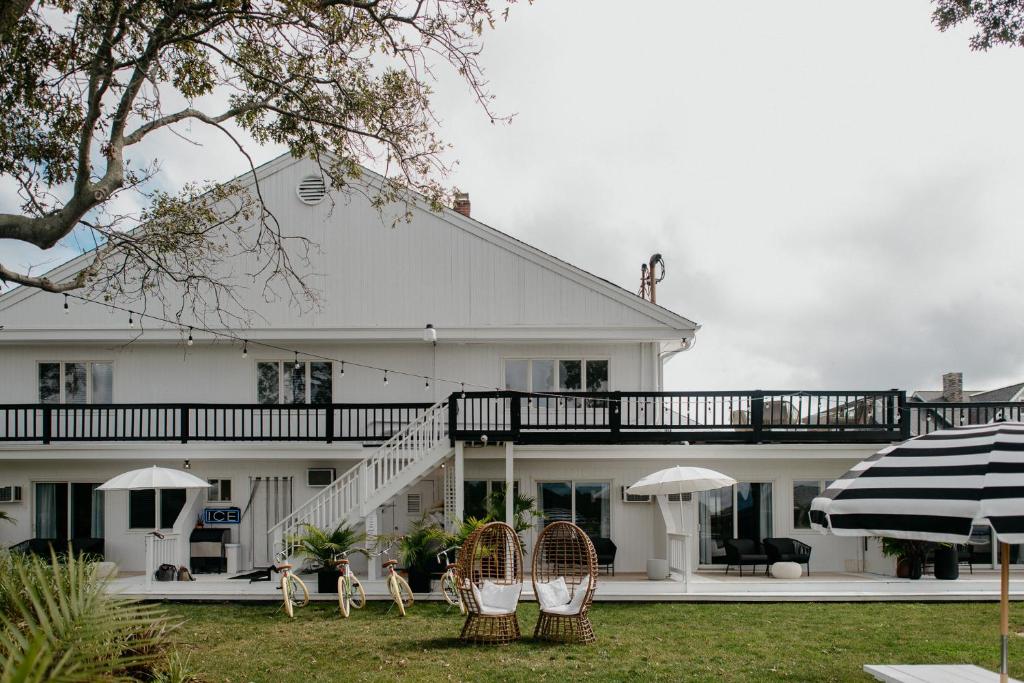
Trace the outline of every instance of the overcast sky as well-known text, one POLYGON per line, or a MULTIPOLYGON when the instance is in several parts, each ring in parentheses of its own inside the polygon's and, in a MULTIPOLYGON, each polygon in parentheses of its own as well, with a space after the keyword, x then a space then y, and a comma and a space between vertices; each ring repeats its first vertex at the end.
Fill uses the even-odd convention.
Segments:
MULTIPOLYGON (((511 126, 491 125, 457 80, 438 83, 436 105, 459 165, 450 183, 471 193, 474 217, 629 289, 638 287, 639 267, 653 251, 664 254, 669 274, 659 288, 659 303, 704 325, 695 347, 668 365, 666 389, 935 388, 943 371, 962 370, 967 388, 987 388, 1024 380, 1022 191, 1024 184, 1024 50, 969 51, 967 30, 941 34, 931 24, 927 1, 681 2, 635 5, 577 0, 537 0, 535 6, 515 5, 511 20, 487 36, 483 62, 502 111, 517 114, 511 126)), ((203 178, 227 179, 245 168, 227 141, 202 135, 204 168, 196 176, 196 150, 181 144, 161 145, 170 185, 203 178)), ((0 258, 18 265, 39 256, 0 240, 0 258)), ((256 161, 270 160, 281 150, 252 148, 256 161)))

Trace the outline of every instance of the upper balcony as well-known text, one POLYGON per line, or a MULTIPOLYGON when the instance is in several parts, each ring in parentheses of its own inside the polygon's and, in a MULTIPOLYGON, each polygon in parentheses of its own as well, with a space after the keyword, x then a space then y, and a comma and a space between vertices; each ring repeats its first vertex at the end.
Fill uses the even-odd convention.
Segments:
MULTIPOLYGON (((453 440, 554 444, 783 443, 888 443, 948 426, 985 423, 1000 417, 1019 421, 1024 403, 909 403, 903 390, 873 391, 742 391, 561 393, 531 396, 511 391, 455 393, 449 397, 449 434, 453 440)), ((378 403, 372 404, 288 405, 234 404, 42 404, 0 405, 0 443, 117 442, 382 442, 418 417, 429 403, 378 403)))

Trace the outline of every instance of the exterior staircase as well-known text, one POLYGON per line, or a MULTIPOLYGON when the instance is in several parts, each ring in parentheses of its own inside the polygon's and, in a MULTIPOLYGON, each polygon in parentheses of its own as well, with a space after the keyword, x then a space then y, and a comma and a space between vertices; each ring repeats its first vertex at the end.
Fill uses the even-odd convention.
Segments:
POLYGON ((287 551, 290 557, 293 547, 289 539, 295 538, 306 524, 332 529, 342 523, 354 526, 362 522, 379 507, 430 472, 454 452, 448 433, 448 399, 433 405, 376 449, 365 459, 342 474, 329 485, 268 530, 273 548, 287 551))

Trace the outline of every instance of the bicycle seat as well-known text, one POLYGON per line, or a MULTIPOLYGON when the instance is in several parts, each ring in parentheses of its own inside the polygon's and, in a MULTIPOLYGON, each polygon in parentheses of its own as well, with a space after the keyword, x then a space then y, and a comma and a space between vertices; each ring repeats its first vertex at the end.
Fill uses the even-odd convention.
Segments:
POLYGON ((449 563, 446 565, 446 569, 451 570, 452 570, 458 566, 456 563, 449 563))
POLYGON ((289 563, 283 563, 276 565, 276 567, 279 571, 282 570, 286 570, 290 569, 294 566, 293 565, 289 563))
POLYGON ((341 559, 337 561, 339 565, 347 565, 349 564, 349 560, 345 559, 341 559))
POLYGON ((394 566, 398 564, 397 560, 391 559, 393 560, 388 560, 382 563, 382 567, 387 568, 394 566))

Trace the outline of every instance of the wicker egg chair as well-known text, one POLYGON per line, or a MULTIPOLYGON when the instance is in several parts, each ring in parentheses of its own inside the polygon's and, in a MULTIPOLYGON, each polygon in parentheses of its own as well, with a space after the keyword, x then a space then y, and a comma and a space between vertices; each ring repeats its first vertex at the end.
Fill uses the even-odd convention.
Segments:
POLYGON ((487 644, 501 644, 515 641, 521 636, 515 610, 523 582, 523 559, 520 539, 512 527, 502 522, 491 522, 477 529, 467 538, 459 552, 455 570, 456 586, 468 613, 460 637, 462 641, 487 644), (491 596, 504 593, 503 605, 487 604, 488 599, 497 600, 491 596))
POLYGON ((532 580, 534 591, 540 605, 540 612, 534 635, 535 639, 557 642, 592 643, 596 639, 588 614, 596 587, 598 568, 596 551, 590 538, 581 528, 570 522, 560 521, 549 524, 541 533, 534 548, 532 566, 532 580), (551 599, 556 599, 552 586, 562 587, 559 579, 564 579, 566 591, 561 600, 569 600, 564 604, 551 604, 551 599))

